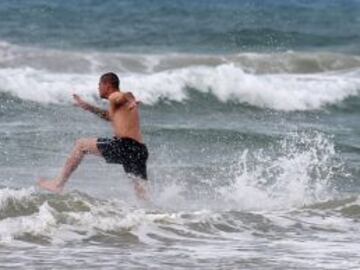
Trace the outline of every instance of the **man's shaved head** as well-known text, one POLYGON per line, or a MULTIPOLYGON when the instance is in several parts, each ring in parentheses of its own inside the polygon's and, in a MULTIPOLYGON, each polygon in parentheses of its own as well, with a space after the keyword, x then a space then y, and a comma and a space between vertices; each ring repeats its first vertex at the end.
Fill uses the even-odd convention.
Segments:
POLYGON ((100 77, 100 81, 106 83, 110 83, 113 88, 118 89, 119 89, 120 80, 116 74, 112 72, 109 72, 104 74, 100 77))

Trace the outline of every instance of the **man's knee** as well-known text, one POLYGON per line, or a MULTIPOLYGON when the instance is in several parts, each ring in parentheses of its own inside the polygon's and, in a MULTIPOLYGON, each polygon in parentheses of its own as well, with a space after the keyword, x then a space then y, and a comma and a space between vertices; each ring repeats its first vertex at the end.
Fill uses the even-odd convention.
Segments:
POLYGON ((75 148, 79 151, 81 151, 83 153, 88 153, 90 149, 91 146, 90 143, 89 139, 83 138, 79 138, 81 139, 76 140, 75 144, 75 148))

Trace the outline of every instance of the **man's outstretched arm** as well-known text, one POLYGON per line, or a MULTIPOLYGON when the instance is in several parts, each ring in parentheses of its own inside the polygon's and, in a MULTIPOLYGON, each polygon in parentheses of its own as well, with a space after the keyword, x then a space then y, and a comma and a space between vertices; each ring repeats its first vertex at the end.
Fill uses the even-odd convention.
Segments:
POLYGON ((75 101, 75 105, 87 111, 89 111, 95 114, 101 118, 105 120, 110 121, 110 119, 109 112, 107 111, 92 105, 88 103, 81 99, 78 95, 74 94, 73 97, 75 101))

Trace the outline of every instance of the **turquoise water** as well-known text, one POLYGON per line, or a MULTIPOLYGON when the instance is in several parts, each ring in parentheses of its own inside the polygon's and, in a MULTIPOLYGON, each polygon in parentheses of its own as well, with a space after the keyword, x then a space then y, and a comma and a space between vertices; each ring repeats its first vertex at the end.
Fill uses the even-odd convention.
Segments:
POLYGON ((166 51, 191 52, 232 52, 261 50, 272 51, 294 49, 298 50, 330 48, 334 50, 354 51, 359 53, 358 48, 360 28, 359 16, 360 8, 359 2, 354 0, 342 1, 237 1, 188 1, 184 0, 168 1, 118 1, 112 0, 103 2, 91 1, 41 1, 6 1, 1 4, 0 15, 1 26, 0 34, 3 39, 16 43, 55 47, 62 49, 87 49, 140 52, 162 52, 166 51))

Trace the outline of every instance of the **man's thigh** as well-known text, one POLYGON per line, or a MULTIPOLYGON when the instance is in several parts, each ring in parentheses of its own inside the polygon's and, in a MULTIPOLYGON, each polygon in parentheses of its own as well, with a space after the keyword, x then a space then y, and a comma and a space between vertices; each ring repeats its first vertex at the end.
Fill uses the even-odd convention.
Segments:
POLYGON ((102 155, 97 146, 97 138, 80 138, 82 139, 78 139, 77 143, 81 149, 83 151, 86 153, 95 155, 102 156, 102 155))

